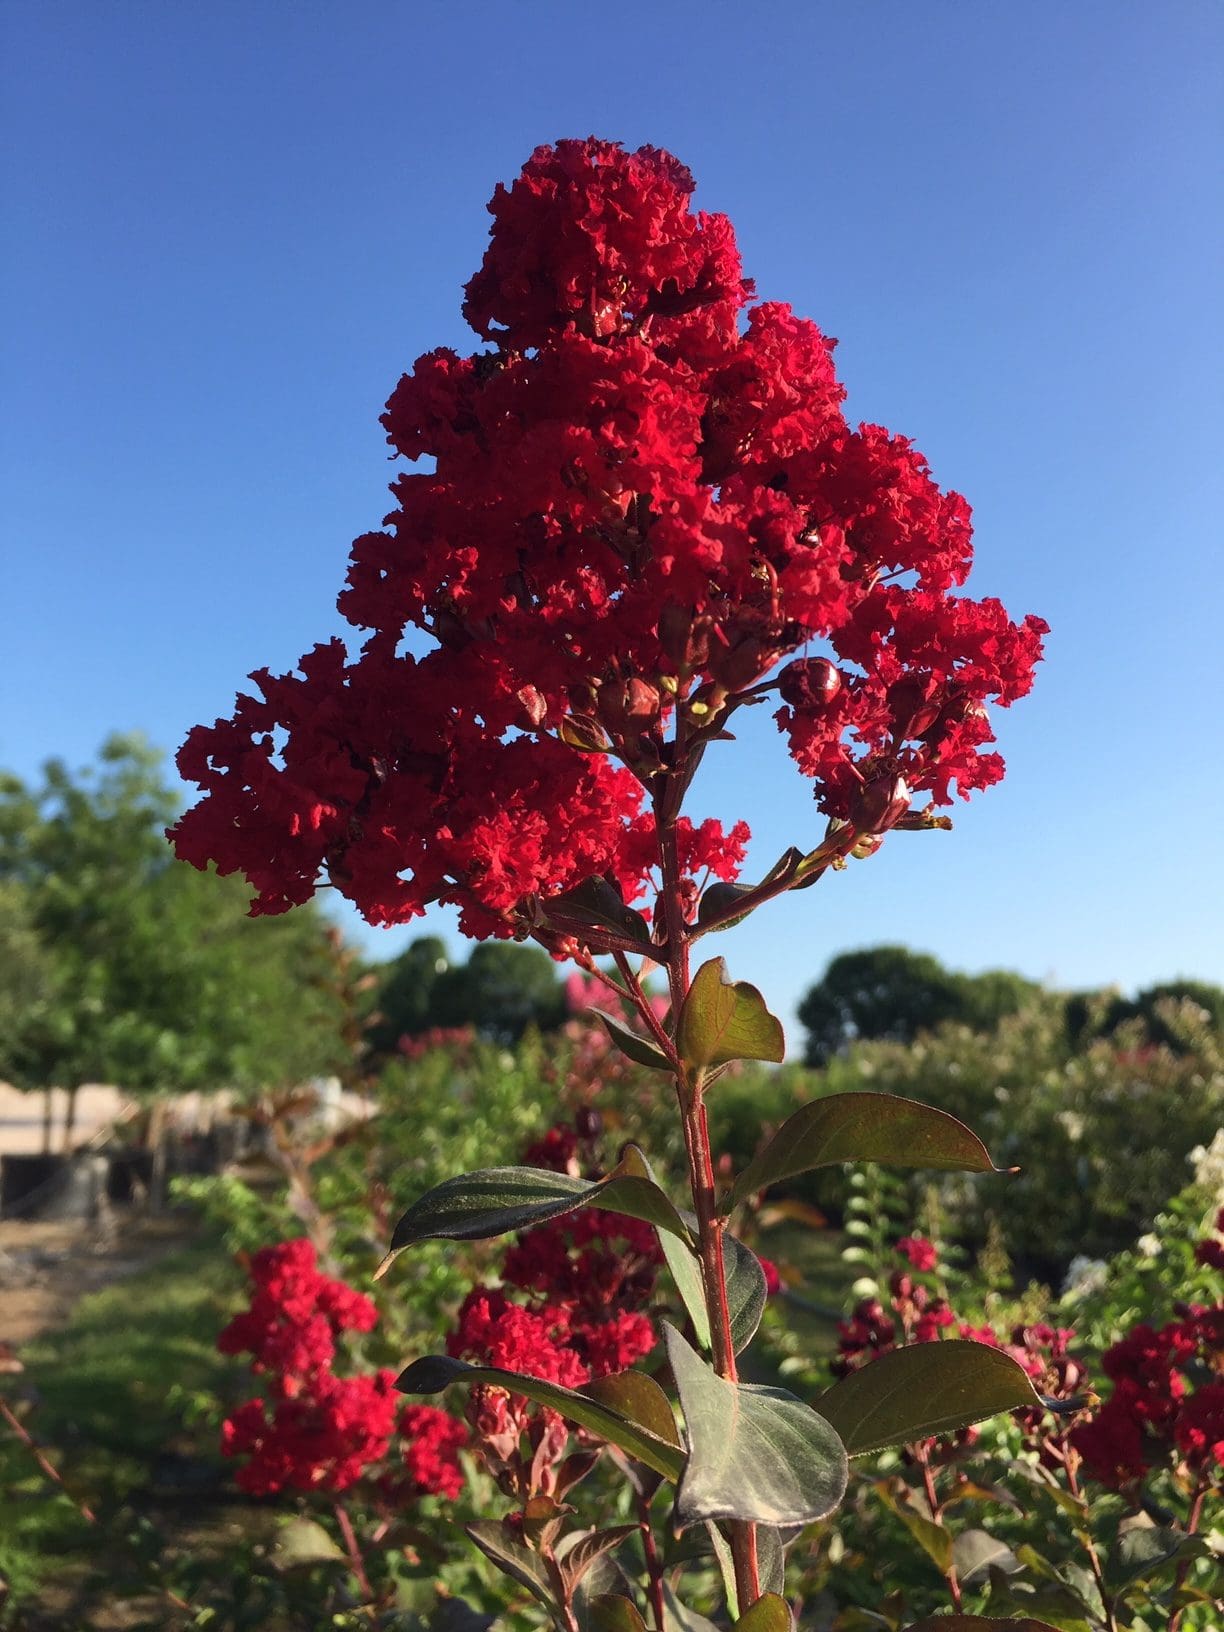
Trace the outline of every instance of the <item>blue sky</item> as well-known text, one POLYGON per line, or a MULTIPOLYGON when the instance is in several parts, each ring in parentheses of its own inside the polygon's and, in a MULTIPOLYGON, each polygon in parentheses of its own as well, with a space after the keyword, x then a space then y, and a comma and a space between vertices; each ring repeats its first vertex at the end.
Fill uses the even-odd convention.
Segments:
MULTIPOLYGON (((1001 964, 1063 984, 1141 984, 1183 973, 1224 981, 1221 728, 1221 214, 1216 194, 1224 121, 1224 9, 1203 3, 847 4, 574 4, 153 3, 10 0, 0 11, 4 148, 14 158, 3 196, 3 639, 6 653, 0 763, 28 775, 50 754, 85 763, 109 730, 139 728, 171 750, 194 722, 224 713, 251 668, 281 668, 343 626, 334 608, 350 538, 380 521, 392 472, 377 417, 400 372, 436 344, 472 349, 459 315, 460 290, 484 252, 486 199, 540 141, 587 133, 672 148, 696 173, 699 205, 730 214, 762 297, 786 299, 836 337, 851 413, 908 434, 976 510, 978 562, 969 590, 1045 616, 1054 630, 1034 694, 997 722, 1009 778, 959 812, 953 835, 893 835, 879 856, 760 914, 717 947, 785 1011, 839 948, 902 940, 969 970, 1001 964)), ((698 786, 700 813, 750 820, 754 869, 820 832, 814 809, 763 712, 698 786)), ((394 952, 414 930, 360 933, 379 954, 394 952)))

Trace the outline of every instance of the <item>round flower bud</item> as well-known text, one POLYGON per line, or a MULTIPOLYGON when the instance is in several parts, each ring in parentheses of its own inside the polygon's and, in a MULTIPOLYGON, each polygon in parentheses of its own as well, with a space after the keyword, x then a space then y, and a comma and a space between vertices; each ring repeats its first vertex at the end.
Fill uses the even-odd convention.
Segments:
POLYGON ((779 691, 784 701, 797 709, 824 708, 831 702, 841 688, 842 677, 838 668, 826 659, 796 659, 782 670, 778 680, 779 691))
POLYGON ((853 826, 861 832, 880 833, 892 828, 908 810, 912 797, 908 784, 900 774, 886 774, 866 784, 857 797, 851 810, 850 817, 853 826))

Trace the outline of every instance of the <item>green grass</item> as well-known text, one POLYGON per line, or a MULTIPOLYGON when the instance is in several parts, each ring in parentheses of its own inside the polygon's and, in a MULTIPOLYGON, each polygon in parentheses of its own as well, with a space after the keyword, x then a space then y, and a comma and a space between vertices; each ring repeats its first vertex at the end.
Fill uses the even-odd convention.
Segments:
POLYGON ((204 1460, 218 1460, 214 1399, 229 1397, 242 1382, 232 1363, 215 1350, 216 1334, 238 1302, 241 1277, 217 1241, 208 1239, 174 1251, 148 1267, 80 1300, 63 1328, 46 1333, 23 1348, 24 1374, 7 1381, 6 1397, 57 1469, 70 1492, 97 1512, 101 1524, 90 1527, 73 1504, 38 1468, 28 1449, 0 1421, 0 1574, 18 1601, 67 1561, 96 1564, 99 1548, 113 1545, 109 1517, 126 1501, 149 1488, 158 1454, 169 1450, 204 1460), (32 1410, 23 1402, 32 1392, 37 1400, 32 1410))

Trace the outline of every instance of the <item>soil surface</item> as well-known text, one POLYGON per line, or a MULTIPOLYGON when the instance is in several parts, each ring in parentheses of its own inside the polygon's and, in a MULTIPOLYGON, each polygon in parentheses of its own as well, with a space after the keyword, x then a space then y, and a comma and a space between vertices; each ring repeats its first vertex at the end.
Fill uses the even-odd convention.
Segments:
POLYGON ((105 1232, 80 1222, 0 1221, 0 1342, 18 1349, 45 1331, 61 1325, 80 1298, 144 1268, 192 1237, 193 1220, 173 1215, 154 1217, 115 1211, 116 1226, 105 1232))

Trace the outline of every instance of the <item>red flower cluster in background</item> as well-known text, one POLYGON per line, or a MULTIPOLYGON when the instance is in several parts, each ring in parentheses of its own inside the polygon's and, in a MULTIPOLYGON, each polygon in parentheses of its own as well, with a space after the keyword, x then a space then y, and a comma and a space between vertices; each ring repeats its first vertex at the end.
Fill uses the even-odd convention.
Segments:
MULTIPOLYGON (((969 505, 941 489, 908 439, 845 421, 828 338, 780 302, 751 307, 729 221, 690 209, 693 180, 677 159, 650 147, 632 153, 593 138, 537 149, 514 184, 496 191, 490 244, 463 310, 489 348, 467 358, 445 349, 423 356, 393 391, 383 422, 395 452, 433 467, 397 478, 387 528, 356 540, 340 609, 370 636, 352 662, 338 640, 313 648, 294 675, 255 674, 259 695, 240 697, 234 718, 192 730, 177 763, 206 795, 173 829, 180 857, 248 877, 260 912, 278 912, 309 897, 322 873, 373 922, 403 922, 437 899, 457 904, 469 935, 547 934, 548 900, 597 875, 618 879, 629 897, 643 890, 654 853, 638 820, 654 778, 688 773, 748 694, 780 689, 779 722, 824 811, 851 823, 846 846, 895 825, 921 793, 940 805, 1000 778, 985 702, 1010 703, 1028 690, 1046 626, 1036 617, 1015 625, 998 602, 955 596, 972 563, 969 505), (684 724, 685 764, 666 730, 678 711, 684 724), (401 650, 407 631, 430 638, 423 656, 401 650)), ((734 877, 747 831, 701 824, 686 836, 691 871, 734 877)))
MULTIPOLYGON (((520 1234, 503 1258, 500 1288, 476 1287, 466 1297, 446 1348, 455 1357, 577 1388, 591 1380, 629 1369, 655 1346, 656 1332, 642 1308, 650 1303, 662 1257, 653 1229, 641 1221, 596 1209, 583 1209, 520 1234), (514 1301, 507 1290, 518 1293, 524 1301, 514 1301)), ((467 1412, 479 1450, 507 1492, 522 1500, 538 1494, 559 1495, 566 1475, 561 1466, 572 1429, 556 1412, 496 1387, 473 1388, 467 1412)), ((527 1163, 563 1172, 577 1169, 578 1136, 572 1129, 557 1125, 528 1149, 527 1163)))
MULTIPOLYGON (((1224 1299, 1212 1305, 1182 1305, 1178 1318, 1157 1329, 1142 1323, 1104 1353, 1101 1364, 1115 1387, 1094 1420, 1076 1428, 1070 1437, 1089 1474, 1099 1482, 1115 1488, 1133 1484, 1171 1457, 1180 1458, 1193 1478, 1208 1483, 1224 1481, 1224 1299)), ((1224 1231, 1223 1208, 1215 1219, 1217 1235, 1199 1242, 1195 1259, 1207 1267, 1224 1268, 1217 1234, 1224 1231)))
MULTIPOLYGON (((948 1299, 929 1286, 916 1282, 910 1271, 936 1277, 939 1271, 939 1251, 933 1242, 921 1236, 905 1236, 894 1247, 910 1268, 895 1270, 889 1278, 890 1312, 877 1297, 860 1300, 848 1321, 839 1322, 838 1354, 830 1364, 835 1376, 844 1376, 898 1346, 939 1341, 946 1335, 1002 1350, 1026 1371, 1038 1393, 1051 1400, 1067 1401, 1085 1388, 1086 1373, 1081 1361, 1069 1352, 1074 1330, 1038 1323, 1016 1326, 1004 1337, 989 1323, 976 1326, 959 1318, 948 1299)), ((1029 1444, 1045 1457, 1050 1451, 1047 1414, 1036 1410, 1019 1414, 1029 1444)), ((969 1427, 945 1446, 972 1444, 980 1431, 969 1427)), ((941 1442, 931 1439, 924 1443, 928 1452, 941 1442)))
POLYGON ((218 1337, 217 1346, 225 1354, 251 1353, 253 1372, 268 1379, 269 1399, 251 1399, 225 1420, 222 1430, 223 1454, 246 1459, 235 1476, 239 1487, 255 1495, 270 1495, 287 1488, 334 1493, 346 1490, 386 1456, 397 1433, 403 1438, 407 1485, 419 1494, 457 1495, 463 1483, 456 1452, 467 1440, 466 1428, 446 1413, 427 1406, 401 1409, 391 1369, 341 1378, 331 1369, 340 1332, 371 1332, 378 1320, 377 1309, 370 1299, 319 1271, 314 1246, 303 1238, 259 1250, 248 1265, 254 1288, 249 1308, 234 1318, 218 1337))

